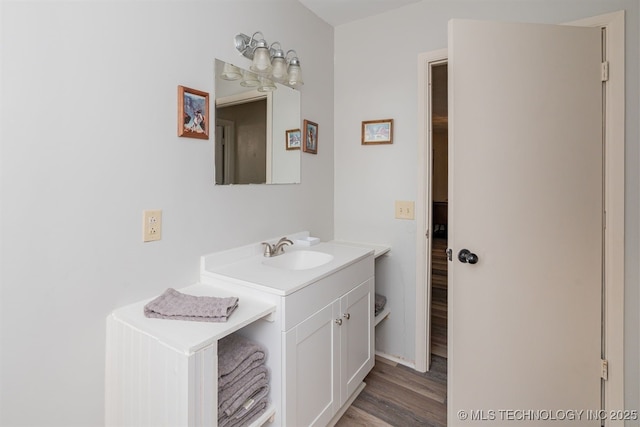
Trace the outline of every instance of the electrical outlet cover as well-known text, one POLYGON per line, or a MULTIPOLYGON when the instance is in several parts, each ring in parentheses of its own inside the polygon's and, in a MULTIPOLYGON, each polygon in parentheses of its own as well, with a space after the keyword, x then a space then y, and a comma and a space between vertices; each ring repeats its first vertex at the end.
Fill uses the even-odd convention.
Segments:
POLYGON ((143 242, 157 241, 161 239, 162 223, 162 210, 144 210, 143 213, 143 242))

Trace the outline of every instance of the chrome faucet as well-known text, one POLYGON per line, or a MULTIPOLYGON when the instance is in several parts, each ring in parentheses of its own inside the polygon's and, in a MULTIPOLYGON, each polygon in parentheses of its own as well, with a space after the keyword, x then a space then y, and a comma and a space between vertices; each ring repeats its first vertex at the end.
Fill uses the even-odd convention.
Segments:
POLYGON ((264 257, 271 257, 279 255, 284 253, 284 246, 293 245, 293 242, 289 239, 283 236, 278 242, 274 244, 270 244, 267 242, 262 242, 262 245, 264 245, 264 257))

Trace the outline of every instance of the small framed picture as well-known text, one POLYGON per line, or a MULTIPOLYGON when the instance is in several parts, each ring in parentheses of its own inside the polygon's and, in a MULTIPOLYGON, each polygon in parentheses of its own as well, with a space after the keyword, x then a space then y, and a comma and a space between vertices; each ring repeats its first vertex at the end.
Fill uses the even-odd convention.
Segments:
POLYGON ((393 119, 385 119, 381 120, 362 121, 362 145, 377 144, 392 144, 393 140, 393 119))
POLYGON ((304 138, 303 151, 308 153, 317 154, 318 136, 318 124, 305 119, 303 123, 304 138))
POLYGON ((292 129, 286 131, 286 150, 299 150, 301 147, 301 129, 292 129))
POLYGON ((178 86, 178 136, 203 139, 209 139, 209 94, 201 91, 182 86, 178 86))

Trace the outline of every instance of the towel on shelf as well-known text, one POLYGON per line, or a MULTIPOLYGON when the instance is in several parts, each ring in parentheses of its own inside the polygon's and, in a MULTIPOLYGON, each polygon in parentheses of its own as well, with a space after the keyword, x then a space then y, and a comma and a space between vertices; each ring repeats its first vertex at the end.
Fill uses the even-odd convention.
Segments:
POLYGON ((190 295, 181 293, 172 288, 168 288, 163 294, 146 304, 144 308, 144 313, 146 317, 168 319, 197 321, 210 322, 226 322, 228 318, 233 312, 237 308, 239 299, 236 297, 221 297, 199 296, 190 295))
POLYGON ((265 397, 257 401, 251 399, 247 401, 245 406, 242 409, 242 413, 235 414, 231 416, 224 415, 218 419, 218 427, 237 427, 249 425, 262 415, 266 411, 268 404, 268 398, 265 397))
POLYGON ((374 310, 374 315, 377 315, 383 310, 385 306, 387 301, 385 296, 376 293, 375 295, 374 310))
POLYGON ((250 397, 257 401, 263 396, 268 395, 269 385, 269 371, 264 365, 249 371, 244 375, 218 392, 218 413, 230 416, 237 412, 250 397))
POLYGON ((237 334, 231 334, 218 341, 218 389, 219 391, 231 383, 237 378, 257 367, 264 364, 266 357, 266 349, 262 346, 236 333, 237 334))

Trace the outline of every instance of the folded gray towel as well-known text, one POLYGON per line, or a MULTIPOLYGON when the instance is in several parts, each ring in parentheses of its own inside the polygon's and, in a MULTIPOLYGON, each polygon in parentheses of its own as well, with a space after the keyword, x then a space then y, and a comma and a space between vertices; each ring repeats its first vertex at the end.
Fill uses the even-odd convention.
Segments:
POLYGON ((385 296, 376 293, 375 296, 374 308, 375 314, 376 315, 381 311, 382 311, 387 301, 385 296))
POLYGON ((226 297, 222 298, 218 297, 200 296, 189 295, 181 293, 169 287, 163 294, 148 303, 144 308, 145 317, 154 318, 211 322, 226 322, 228 318, 233 312, 237 308, 239 299, 236 297, 226 297))
POLYGON ((257 401, 248 400, 242 411, 238 411, 238 413, 231 416, 224 415, 218 419, 218 427, 237 427, 249 425, 262 415, 265 411, 268 405, 268 399, 266 396, 257 401))
POLYGON ((263 364, 266 358, 266 349, 262 346, 236 333, 227 336, 218 341, 218 389, 219 391, 231 383, 238 377, 263 364))
POLYGON ((269 380, 269 370, 263 365, 249 371, 221 390, 218 395, 218 414, 224 413, 229 416, 235 413, 243 404, 248 398, 252 397, 258 401, 260 396, 254 396, 263 389, 268 388, 269 380))

